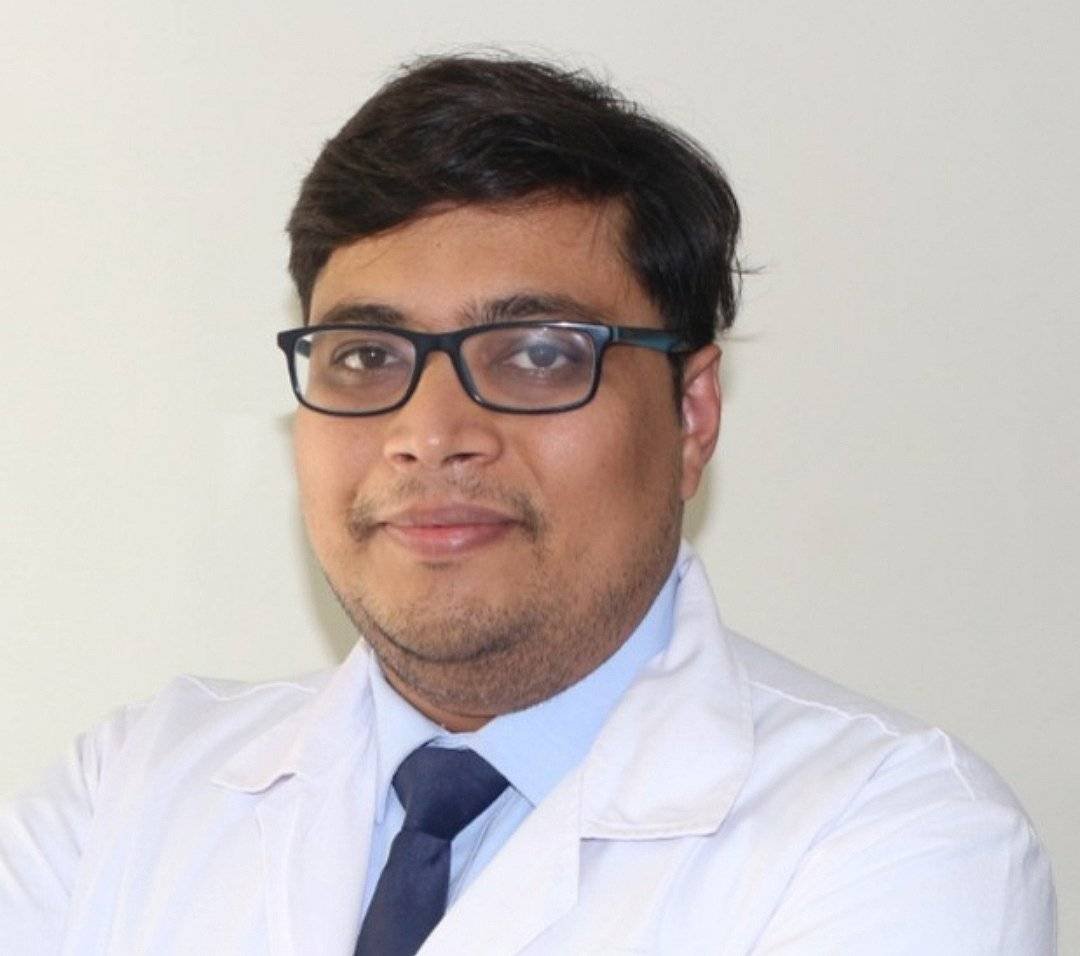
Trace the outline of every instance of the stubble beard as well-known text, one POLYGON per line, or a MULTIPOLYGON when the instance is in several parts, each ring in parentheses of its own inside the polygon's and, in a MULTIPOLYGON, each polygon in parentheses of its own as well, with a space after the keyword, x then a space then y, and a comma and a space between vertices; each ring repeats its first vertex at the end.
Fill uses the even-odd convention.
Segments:
POLYGON ((350 581, 349 593, 330 581, 338 600, 393 682, 410 689, 412 696, 451 713, 492 716, 526 708, 549 698, 584 677, 616 651, 644 615, 672 567, 677 549, 682 507, 675 489, 668 501, 660 503, 653 522, 618 568, 594 568, 586 553, 564 558, 558 568, 548 544, 547 524, 540 515, 531 545, 530 575, 517 590, 497 604, 457 591, 453 585, 408 603, 388 607, 360 581, 350 581))

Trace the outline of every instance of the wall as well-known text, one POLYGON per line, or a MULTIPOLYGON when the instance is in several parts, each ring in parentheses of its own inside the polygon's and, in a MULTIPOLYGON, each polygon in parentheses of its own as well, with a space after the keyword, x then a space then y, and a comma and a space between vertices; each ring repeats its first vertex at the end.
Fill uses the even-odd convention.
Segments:
POLYGON ((1080 369, 1080 208, 1075 11, 1064 3, 977 3, 701 2, 622 4, 413 3, 407 7, 338 2, 111 3, 51 4, 9 10, 0 46, 3 212, 0 222, 7 410, 0 425, 4 525, 0 663, 0 797, 26 784, 80 731, 121 702, 148 695, 178 671, 253 679, 315 668, 338 659, 351 640, 302 544, 287 446, 291 401, 272 333, 298 321, 285 270, 284 222, 300 178, 326 139, 396 63, 415 53, 470 43, 497 43, 594 67, 705 142, 729 171, 746 212, 744 259, 763 271, 746 282, 743 315, 725 347, 726 412, 720 454, 688 523, 733 625, 814 669, 948 728, 992 761, 1015 786, 1051 849, 1059 879, 1065 951, 1080 950, 1080 843, 1077 836, 1078 638, 1080 369))

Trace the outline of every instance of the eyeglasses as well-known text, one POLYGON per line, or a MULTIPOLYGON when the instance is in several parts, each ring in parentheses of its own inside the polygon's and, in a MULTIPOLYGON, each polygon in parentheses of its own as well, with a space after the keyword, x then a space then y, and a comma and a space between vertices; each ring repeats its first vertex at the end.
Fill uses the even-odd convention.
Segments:
POLYGON ((465 391, 478 405, 495 411, 526 414, 560 412, 578 408, 593 399, 599 382, 603 355, 610 345, 630 345, 672 354, 690 351, 690 344, 674 333, 651 329, 569 321, 524 321, 481 325, 452 332, 432 334, 372 325, 328 324, 282 331, 276 341, 286 356, 294 394, 305 407, 331 415, 362 416, 388 412, 404 406, 414 392, 430 352, 446 352, 465 391))

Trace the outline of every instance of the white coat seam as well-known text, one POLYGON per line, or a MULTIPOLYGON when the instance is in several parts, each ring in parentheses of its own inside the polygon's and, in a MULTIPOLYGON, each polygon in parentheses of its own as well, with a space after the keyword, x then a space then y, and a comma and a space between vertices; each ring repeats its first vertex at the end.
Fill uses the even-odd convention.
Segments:
POLYGON ((976 801, 977 797, 967 777, 960 769, 955 748, 951 739, 946 733, 939 728, 934 728, 936 733, 941 737, 944 742, 949 758, 951 768, 954 774, 963 786, 970 800, 976 801))
POLYGON ((791 702, 831 713, 851 721, 860 719, 869 720, 876 724, 884 733, 893 738, 899 739, 903 734, 889 726, 876 714, 869 712, 849 712, 833 705, 796 696, 780 689, 753 679, 748 679, 749 683, 755 687, 775 694, 791 702))
MULTIPOLYGON (((886 725, 877 715, 869 712, 852 713, 828 704, 799 697, 767 684, 751 679, 750 684, 763 690, 771 692, 792 702, 826 711, 850 720, 861 719, 869 719, 878 725, 886 734, 895 739, 901 738, 902 734, 886 725)), ((949 760, 950 770, 970 800, 976 801, 978 797, 966 775, 960 769, 956 751, 950 736, 939 728, 930 728, 943 741, 949 760)))
POLYGON ((263 683, 247 685, 235 693, 224 693, 216 690, 199 677, 192 675, 181 675, 183 679, 195 685, 217 701, 225 702, 245 698, 264 690, 285 688, 302 692, 310 697, 316 694, 316 690, 294 682, 286 681, 274 681, 263 683))

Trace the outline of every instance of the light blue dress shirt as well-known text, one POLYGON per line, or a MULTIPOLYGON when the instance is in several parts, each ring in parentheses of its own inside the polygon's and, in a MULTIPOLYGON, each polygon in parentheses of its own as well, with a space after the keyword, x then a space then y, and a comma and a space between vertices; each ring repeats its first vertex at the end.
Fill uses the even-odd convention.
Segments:
POLYGON ((475 732, 451 733, 418 712, 391 687, 378 668, 371 668, 378 766, 376 809, 362 913, 366 913, 394 838, 404 821, 404 810, 392 787, 392 778, 402 760, 415 749, 429 743, 435 746, 473 749, 500 772, 511 784, 502 795, 455 838, 452 844, 448 905, 452 903, 500 849, 527 816, 570 770, 583 760, 607 718, 644 664, 667 647, 673 628, 675 575, 673 571, 635 631, 610 658, 580 681, 535 706, 495 718, 475 732))

